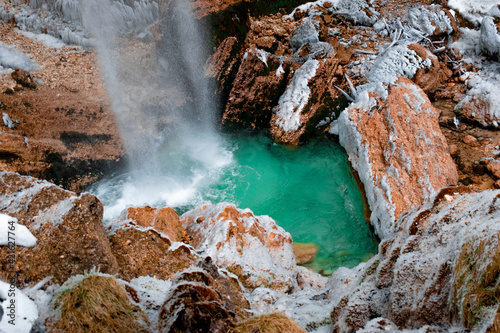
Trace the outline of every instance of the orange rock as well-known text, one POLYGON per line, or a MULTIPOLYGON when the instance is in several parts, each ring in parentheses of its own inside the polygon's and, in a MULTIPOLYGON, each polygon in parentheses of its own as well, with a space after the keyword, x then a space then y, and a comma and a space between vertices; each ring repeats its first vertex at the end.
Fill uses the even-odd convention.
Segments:
POLYGON ((476 144, 478 142, 477 140, 474 136, 470 135, 466 135, 462 140, 465 144, 472 145, 476 144))
POLYGON ((172 242, 180 242, 189 243, 190 241, 189 237, 179 221, 179 217, 176 211, 171 208, 153 208, 146 206, 147 207, 128 208, 127 212, 126 219, 130 219, 136 224, 143 227, 151 227, 169 237, 172 242))
POLYGON ((500 161, 493 161, 489 163, 488 162, 487 168, 490 173, 497 179, 500 179, 500 161))
POLYGON ((365 187, 370 207, 372 211, 371 222, 380 236, 384 237, 393 226, 395 221, 404 213, 425 203, 441 188, 459 182, 456 167, 450 155, 448 145, 440 129, 438 121, 440 111, 432 105, 424 92, 410 80, 401 78, 394 85, 389 86, 389 94, 386 100, 380 99, 376 93, 370 93, 370 104, 360 106, 356 104, 342 113, 337 124, 337 130, 340 136, 340 142, 346 150, 352 163, 365 187))

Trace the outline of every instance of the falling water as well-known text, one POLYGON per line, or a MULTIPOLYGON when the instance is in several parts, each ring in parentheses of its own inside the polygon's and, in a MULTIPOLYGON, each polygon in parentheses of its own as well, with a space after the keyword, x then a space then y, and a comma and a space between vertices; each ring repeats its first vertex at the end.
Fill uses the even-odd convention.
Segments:
MULTIPOLYGON (((189 7, 190 2, 183 0, 160 1, 160 5, 146 1, 137 1, 129 6, 115 0, 88 0, 82 3, 82 20, 85 27, 94 37, 107 90, 115 113, 129 161, 130 171, 121 184, 122 197, 115 203, 116 212, 111 208, 111 215, 128 205, 154 204, 151 200, 174 206, 188 202, 193 199, 200 187, 217 176, 221 168, 231 162, 231 153, 224 148, 225 144, 217 132, 216 117, 216 104, 210 91, 208 81, 204 78, 203 69, 206 49, 196 22, 189 7)), ((111 184, 102 184, 101 191, 111 184)))

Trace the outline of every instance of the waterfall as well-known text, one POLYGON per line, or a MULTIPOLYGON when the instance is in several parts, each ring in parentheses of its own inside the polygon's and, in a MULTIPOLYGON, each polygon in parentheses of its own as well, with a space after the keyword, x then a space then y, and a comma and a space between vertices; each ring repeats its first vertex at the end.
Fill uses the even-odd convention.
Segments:
POLYGON ((205 44, 196 21, 192 15, 188 0, 167 0, 157 3, 143 0, 130 3, 112 0, 86 0, 80 2, 82 22, 95 39, 103 76, 128 157, 130 170, 128 180, 123 184, 117 210, 128 205, 154 204, 155 201, 168 205, 186 204, 190 200, 194 200, 198 193, 211 179, 216 178, 220 169, 231 162, 231 153, 226 151, 224 142, 218 134, 216 120, 216 103, 207 80, 204 76, 205 44))

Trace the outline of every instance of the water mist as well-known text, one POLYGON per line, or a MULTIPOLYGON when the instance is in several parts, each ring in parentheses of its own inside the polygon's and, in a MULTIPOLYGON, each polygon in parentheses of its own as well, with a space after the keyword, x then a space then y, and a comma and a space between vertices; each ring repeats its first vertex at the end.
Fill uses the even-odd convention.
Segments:
POLYGON ((86 28, 94 37, 106 86, 119 127, 129 162, 130 172, 119 180, 105 181, 94 190, 105 202, 108 198, 106 217, 116 216, 125 206, 134 205, 155 204, 177 206, 196 201, 200 190, 217 177, 221 169, 231 161, 231 153, 225 150, 223 141, 217 132, 216 107, 208 82, 204 77, 205 46, 187 0, 165 0, 159 4, 142 0, 129 5, 114 0, 87 0, 82 3, 82 20, 86 28))

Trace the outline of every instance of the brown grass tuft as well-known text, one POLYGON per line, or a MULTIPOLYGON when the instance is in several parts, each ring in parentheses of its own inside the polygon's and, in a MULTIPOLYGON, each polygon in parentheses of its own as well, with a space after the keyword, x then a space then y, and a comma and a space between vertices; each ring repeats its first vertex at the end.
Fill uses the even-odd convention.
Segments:
POLYGON ((139 324, 139 321, 147 324, 147 318, 140 308, 131 304, 124 290, 113 278, 96 275, 92 275, 85 278, 72 288, 63 291, 57 298, 55 305, 61 312, 61 316, 51 327, 51 332, 84 332, 88 333, 115 332, 126 333, 147 332, 147 329, 139 324))
POLYGON ((452 314, 458 319, 462 319, 463 323, 465 327, 471 329, 484 318, 484 308, 494 306, 500 302, 500 233, 497 237, 496 247, 492 246, 493 239, 487 242, 481 241, 477 247, 472 247, 475 245, 466 241, 462 247, 462 251, 455 265, 454 276, 454 282, 452 287, 451 302, 451 306, 452 314))
POLYGON ((301 328, 290 318, 284 314, 278 313, 273 313, 275 314, 270 314, 255 316, 249 319, 238 324, 234 329, 229 332, 234 333, 280 333, 284 332, 291 333, 305 333, 305 331, 301 328))

